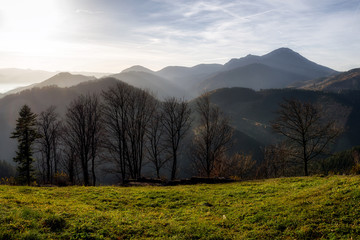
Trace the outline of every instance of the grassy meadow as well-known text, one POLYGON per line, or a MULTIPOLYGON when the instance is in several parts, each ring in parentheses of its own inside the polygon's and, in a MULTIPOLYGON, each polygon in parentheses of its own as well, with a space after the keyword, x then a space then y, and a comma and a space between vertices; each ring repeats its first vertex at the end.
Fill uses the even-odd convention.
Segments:
POLYGON ((160 187, 149 186, 141 187, 115 187, 111 186, 97 187, 36 187, 0 186, 0 239, 197 239, 360 239, 360 176, 331 176, 325 177, 283 178, 258 181, 250 181, 226 184, 160 187))

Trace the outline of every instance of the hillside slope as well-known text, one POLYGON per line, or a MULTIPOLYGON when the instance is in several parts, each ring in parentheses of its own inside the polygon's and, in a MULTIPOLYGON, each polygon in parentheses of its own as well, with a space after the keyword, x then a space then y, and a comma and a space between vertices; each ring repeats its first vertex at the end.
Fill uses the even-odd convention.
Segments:
POLYGON ((327 91, 331 91, 336 92, 346 90, 360 90, 360 68, 356 68, 356 69, 349 70, 349 71, 337 74, 327 77, 306 81, 297 88, 313 90, 327 91))

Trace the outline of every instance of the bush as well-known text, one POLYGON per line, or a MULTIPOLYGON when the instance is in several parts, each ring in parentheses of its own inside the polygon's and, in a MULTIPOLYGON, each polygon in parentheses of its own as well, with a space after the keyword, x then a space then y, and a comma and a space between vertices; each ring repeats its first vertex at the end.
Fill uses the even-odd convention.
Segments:
POLYGON ((44 226, 50 228, 51 231, 54 232, 58 232, 62 230, 66 227, 66 223, 65 219, 60 216, 53 215, 44 220, 44 226))
POLYGON ((350 172, 352 174, 359 175, 360 173, 360 164, 357 164, 353 166, 350 172))

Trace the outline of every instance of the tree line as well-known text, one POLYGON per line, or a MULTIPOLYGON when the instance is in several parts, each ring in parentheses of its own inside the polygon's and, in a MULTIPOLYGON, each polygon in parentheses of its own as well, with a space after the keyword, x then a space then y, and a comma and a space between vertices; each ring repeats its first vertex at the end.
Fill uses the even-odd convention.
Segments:
POLYGON ((193 165, 193 174, 206 177, 228 177, 245 178, 250 171, 255 175, 263 177, 289 175, 294 165, 291 160, 302 164, 305 176, 309 174, 308 166, 313 160, 323 156, 342 131, 335 121, 326 119, 321 107, 310 103, 304 103, 297 100, 285 100, 280 106, 277 119, 272 122, 273 131, 283 136, 282 141, 274 145, 267 146, 264 150, 264 159, 255 169, 256 163, 250 155, 241 154, 233 150, 234 141, 230 118, 210 102, 210 94, 204 93, 195 101, 195 105, 191 108, 188 102, 172 97, 161 102, 148 92, 131 86, 125 83, 120 82, 98 95, 94 94, 80 95, 69 104, 63 119, 56 111, 56 107, 52 106, 37 115, 26 104, 21 108, 14 132, 11 137, 18 139, 18 149, 14 160, 18 165, 18 180, 20 184, 30 184, 35 180, 45 184, 70 184, 97 185, 99 169, 118 177, 121 182, 142 177, 145 163, 153 168, 153 176, 160 178, 166 167, 170 180, 176 179, 179 173, 179 155, 187 154, 193 165), (190 143, 184 148, 185 143, 190 143))

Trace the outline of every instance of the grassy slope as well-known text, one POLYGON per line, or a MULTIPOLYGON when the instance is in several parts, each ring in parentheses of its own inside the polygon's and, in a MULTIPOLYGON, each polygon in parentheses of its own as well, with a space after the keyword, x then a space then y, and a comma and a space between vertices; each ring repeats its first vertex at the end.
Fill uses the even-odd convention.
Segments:
POLYGON ((333 176, 329 177, 289 178, 216 185, 177 186, 173 187, 85 187, 47 188, 0 186, 0 239, 8 239, 12 236, 16 239, 117 239, 164 239, 309 239, 321 238, 326 239, 359 239, 360 233, 360 176, 333 176))

